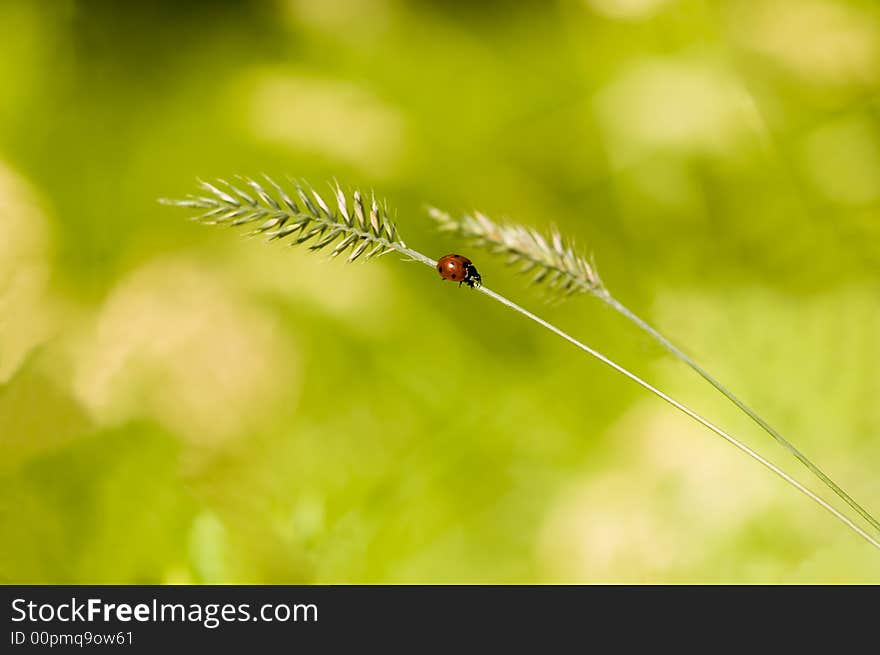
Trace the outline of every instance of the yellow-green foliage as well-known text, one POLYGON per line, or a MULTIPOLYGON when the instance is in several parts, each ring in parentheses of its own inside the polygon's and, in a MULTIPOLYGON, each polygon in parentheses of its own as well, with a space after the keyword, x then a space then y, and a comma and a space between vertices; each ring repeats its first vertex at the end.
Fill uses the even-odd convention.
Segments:
MULTIPOLYGON (((445 3, 328 0, 237 3, 42 3, 8 0, 0 4, 0 580, 7 582, 747 582, 880 581, 877 552, 775 478, 629 383, 474 293, 387 257, 369 266, 342 266, 277 243, 256 245, 230 231, 200 229, 155 202, 157 196, 182 197, 194 182, 235 173, 339 180, 392 198, 407 240, 434 258, 463 249, 463 242, 437 235, 423 205, 470 210, 573 236, 588 248, 613 294, 676 340, 875 513, 880 505, 880 303, 880 131, 874 99, 880 89, 880 7, 857 0, 684 0, 445 3)), ((736 409, 601 304, 584 301, 546 308, 544 314, 769 454, 775 446, 736 409)), ((521 281, 503 265, 469 251, 487 285, 529 305, 521 281)))

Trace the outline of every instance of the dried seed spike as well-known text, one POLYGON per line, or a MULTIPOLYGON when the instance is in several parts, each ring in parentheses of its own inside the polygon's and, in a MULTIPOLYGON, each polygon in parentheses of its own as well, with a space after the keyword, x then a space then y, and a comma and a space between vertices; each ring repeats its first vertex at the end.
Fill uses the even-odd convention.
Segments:
POLYGON ((333 230, 326 236, 324 237, 318 242, 310 247, 311 250, 319 250, 325 247, 331 243, 339 237, 343 233, 343 229, 341 227, 333 230))
POLYGON ((295 240, 295 245, 298 245, 304 243, 312 238, 321 234, 326 230, 326 226, 319 225, 310 229, 301 236, 295 240))
POLYGON ((230 210, 228 206, 219 206, 219 207, 215 207, 209 211, 204 213, 197 217, 198 220, 208 221, 230 210))
POLYGON ((564 248, 561 235, 554 227, 551 232, 551 237, 553 248, 556 252, 560 254, 564 252, 564 248))
POLYGON ((319 210, 314 204, 311 200, 308 195, 299 182, 294 182, 298 194, 301 200, 311 215, 316 216, 320 214, 319 210))
POLYGON ((199 179, 199 184, 205 189, 211 192, 221 200, 228 204, 239 206, 240 202, 235 198, 211 184, 205 181, 199 179))
POLYGON ((460 219, 452 219, 438 209, 430 212, 441 230, 454 232, 478 246, 505 257, 509 265, 516 265, 524 272, 533 274, 535 283, 544 283, 547 288, 559 292, 564 289, 567 294, 573 288, 577 291, 603 292, 602 284, 595 270, 595 264, 578 255, 573 242, 566 240, 556 227, 546 237, 536 229, 514 224, 496 224, 485 214, 478 212, 466 215, 460 219))
POLYGON ((559 270, 551 270, 548 277, 545 282, 549 289, 554 289, 559 282, 566 277, 565 276, 564 272, 559 270))
POLYGON ((257 212, 252 212, 240 218, 238 218, 230 223, 230 227, 236 227, 252 221, 257 220, 264 217, 268 212, 261 210, 257 212))
POLYGON ((371 250, 365 255, 365 260, 368 260, 377 255, 381 251, 386 247, 381 243, 379 243, 371 250))
POLYGON ((362 240, 358 245, 352 252, 346 261, 351 262, 355 261, 364 251, 371 242, 367 240, 362 240))
POLYGON ((227 187, 247 204, 254 208, 258 206, 257 202, 249 195, 239 188, 222 178, 218 178, 218 182, 223 184, 227 187))
POLYGON ((254 229, 250 234, 256 234, 267 231, 272 228, 277 226, 279 227, 283 225, 282 218, 276 216, 270 218, 262 224, 254 229))
POLYGON ((287 239, 291 245, 310 243, 307 248, 317 251, 331 246, 331 258, 349 250, 349 262, 365 255, 364 260, 384 255, 389 249, 403 251, 406 247, 389 215, 388 205, 374 195, 370 194, 370 218, 366 216, 363 195, 355 190, 350 198, 335 180, 330 188, 334 198, 332 209, 318 192, 306 182, 291 181, 301 206, 295 203, 287 193, 268 176, 264 175, 265 184, 252 178, 237 176, 247 192, 221 179, 214 184, 203 182, 202 187, 210 193, 203 196, 189 196, 182 201, 166 200, 167 204, 174 204, 201 211, 197 218, 206 223, 238 226, 257 221, 256 227, 245 234, 252 236, 263 235, 269 240, 287 239))
POLYGON ((350 234, 338 244, 331 253, 330 258, 335 257, 343 252, 358 239, 358 235, 354 234, 350 234))
POLYGON ((547 254, 551 250, 549 245, 542 235, 534 229, 530 229, 529 233, 532 239, 538 247, 542 252, 543 254, 547 254))
POLYGON ((370 223, 374 235, 381 238, 382 229, 379 223, 379 207, 376 201, 374 193, 371 191, 370 223))
POLYGON ((265 233, 271 238, 282 238, 297 231, 305 229, 311 221, 309 217, 301 217, 285 225, 279 225, 276 230, 265 233))
POLYGON ((359 190, 355 190, 353 194, 354 202, 354 211, 357 222, 357 227, 366 232, 367 226, 362 198, 359 190))
POLYGON ((588 265, 584 260, 584 265, 589 273, 589 277, 593 283, 594 288, 603 292, 607 293, 598 271, 595 261, 595 256, 591 253, 588 265))
POLYGON ((217 207, 219 203, 218 203, 217 199, 212 198, 198 197, 190 195, 185 198, 180 200, 164 198, 160 198, 159 201, 161 204, 186 208, 207 209, 217 207))
POLYGON ((253 189, 263 203, 268 206, 277 211, 281 211, 281 207, 277 201, 255 180, 251 178, 241 177, 239 176, 240 179, 253 189))
POLYGON ((393 241, 394 237, 393 235, 395 230, 394 222, 389 219, 389 213, 387 201, 383 199, 382 206, 382 226, 389 241, 393 241))
POLYGON ((226 212, 209 222, 213 224, 217 224, 224 223, 230 219, 236 218, 240 216, 247 215, 250 210, 243 207, 234 207, 230 208, 226 207, 226 212))
MULTIPOLYGON (((269 237, 269 240, 274 240, 281 239, 301 229, 302 225, 291 224, 277 230, 264 233, 269 237)), ((256 231, 250 234, 256 235, 260 232, 256 231)))
POLYGON ((536 265, 537 267, 537 262, 530 260, 525 260, 518 270, 519 273, 524 274, 530 272, 536 265))
POLYGON ((299 209, 297 205, 281 187, 272 179, 265 175, 264 177, 274 188, 283 202, 292 213, 299 213, 299 209))
POLYGON ((348 210, 347 201, 346 196, 337 182, 335 182, 335 192, 338 208, 343 219, 348 226, 352 226, 353 222, 348 210))
POLYGON ((428 210, 429 215, 436 221, 437 221, 439 229, 444 232, 453 232, 457 230, 458 226, 448 213, 441 210, 435 207, 429 207, 428 210))
POLYGON ((324 213, 328 218, 332 218, 332 213, 323 199, 313 187, 310 187, 311 193, 318 205, 324 213))

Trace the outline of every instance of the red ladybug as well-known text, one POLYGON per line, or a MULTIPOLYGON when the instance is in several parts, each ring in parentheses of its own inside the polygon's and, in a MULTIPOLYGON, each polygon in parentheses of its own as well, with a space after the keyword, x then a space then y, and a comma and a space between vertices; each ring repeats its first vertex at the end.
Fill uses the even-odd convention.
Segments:
POLYGON ((459 282, 459 287, 463 283, 472 288, 481 285, 481 277, 476 268, 468 258, 457 254, 449 254, 440 258, 437 264, 437 270, 443 279, 459 282))

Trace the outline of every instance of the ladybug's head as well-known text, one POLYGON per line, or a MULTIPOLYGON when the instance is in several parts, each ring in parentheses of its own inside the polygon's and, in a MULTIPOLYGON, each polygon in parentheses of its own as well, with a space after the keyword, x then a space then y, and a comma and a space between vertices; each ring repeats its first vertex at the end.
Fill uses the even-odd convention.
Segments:
POLYGON ((480 286, 482 282, 481 276, 474 265, 472 263, 468 263, 466 272, 465 283, 472 288, 476 286, 480 286))

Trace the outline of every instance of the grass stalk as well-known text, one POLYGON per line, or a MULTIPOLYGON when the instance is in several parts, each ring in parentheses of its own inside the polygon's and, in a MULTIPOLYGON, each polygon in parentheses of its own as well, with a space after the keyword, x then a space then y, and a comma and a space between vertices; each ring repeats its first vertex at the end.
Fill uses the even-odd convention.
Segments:
MULTIPOLYGON (((333 210, 314 189, 295 183, 297 202, 279 186, 267 178, 269 189, 251 178, 239 178, 249 191, 219 180, 217 184, 201 183, 204 194, 177 200, 161 199, 161 203, 197 210, 196 220, 207 224, 239 226, 262 221, 250 234, 267 236, 270 240, 289 239, 292 246, 309 243, 308 248, 315 251, 334 246, 329 255, 335 257, 348 251, 347 261, 352 262, 363 254, 366 259, 395 251, 410 260, 419 262, 436 270, 437 261, 407 246, 388 217, 387 206, 379 204, 373 195, 369 204, 365 206, 362 195, 355 190, 350 203, 348 197, 337 184, 333 190, 337 206, 333 210)), ((834 507, 769 461, 731 435, 627 369, 533 313, 485 286, 478 285, 476 291, 529 319, 610 367, 733 445, 832 514, 836 518, 879 550, 880 543, 834 507)))
POLYGON ((759 415, 690 357, 671 342, 657 330, 608 293, 597 297, 647 334, 667 351, 698 374, 737 407, 788 451, 810 471, 873 527, 880 535, 880 523, 865 509, 792 443, 785 438, 759 415))
POLYGON ((578 294, 587 293, 599 299, 624 317, 681 362, 693 370, 744 413, 799 461, 816 477, 865 520, 880 534, 880 523, 799 449, 719 381, 650 324, 616 299, 602 282, 593 264, 577 254, 573 243, 564 239, 556 230, 547 238, 536 231, 522 226, 499 224, 480 213, 464 216, 460 221, 434 207, 428 211, 441 230, 467 239, 493 253, 506 256, 509 264, 521 264, 521 272, 536 272, 532 282, 548 286, 562 298, 578 294))

